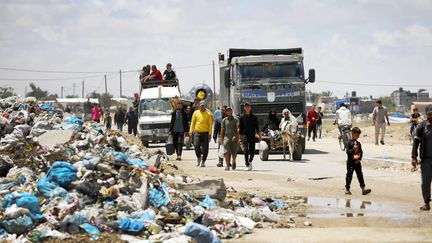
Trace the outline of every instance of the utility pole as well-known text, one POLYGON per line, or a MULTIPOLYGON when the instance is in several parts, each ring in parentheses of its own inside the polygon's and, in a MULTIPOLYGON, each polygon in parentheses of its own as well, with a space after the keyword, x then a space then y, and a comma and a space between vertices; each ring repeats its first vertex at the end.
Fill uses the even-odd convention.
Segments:
POLYGON ((24 98, 27 96, 27 84, 25 87, 24 98))
POLYGON ((109 93, 107 91, 107 82, 106 75, 104 75, 105 83, 105 94, 109 93))
POLYGON ((84 80, 82 80, 82 98, 84 98, 84 80))
POLYGON ((73 96, 75 96, 75 83, 71 84, 73 85, 73 96))
POLYGON ((122 96, 122 71, 120 70, 119 74, 120 74, 119 78, 120 76, 120 99, 122 96))
POLYGON ((213 71, 213 92, 214 98, 213 96, 214 109, 216 109, 216 96, 215 81, 215 63, 213 59, 212 63, 213 71))
POLYGON ((61 98, 63 98, 63 94, 64 88, 65 87, 61 86, 61 98))

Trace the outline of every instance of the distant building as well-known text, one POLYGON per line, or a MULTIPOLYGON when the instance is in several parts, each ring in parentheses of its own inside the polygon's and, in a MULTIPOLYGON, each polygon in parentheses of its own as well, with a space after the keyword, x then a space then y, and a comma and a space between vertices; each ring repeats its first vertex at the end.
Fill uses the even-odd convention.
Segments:
POLYGON ((354 91, 353 90, 350 97, 347 97, 343 99, 336 100, 334 101, 331 109, 334 112, 339 108, 341 104, 346 104, 347 106, 353 114, 371 113, 375 105, 375 101, 372 97, 368 98, 361 98, 356 96, 356 92, 354 91))
POLYGON ((425 91, 427 90, 421 89, 416 92, 412 92, 407 90, 404 90, 402 87, 397 90, 393 91, 391 95, 391 98, 396 107, 397 111, 404 112, 410 110, 412 102, 418 101, 422 101, 424 102, 429 101, 429 93, 425 91))

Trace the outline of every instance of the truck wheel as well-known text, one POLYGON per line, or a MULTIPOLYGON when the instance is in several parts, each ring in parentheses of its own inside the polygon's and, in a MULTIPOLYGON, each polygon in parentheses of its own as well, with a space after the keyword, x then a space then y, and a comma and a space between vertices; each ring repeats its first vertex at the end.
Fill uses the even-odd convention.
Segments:
POLYGON ((303 148, 302 143, 297 143, 296 149, 294 150, 293 155, 293 159, 296 160, 302 160, 302 151, 304 151, 303 148))
POLYGON ((147 140, 141 139, 143 140, 141 140, 144 147, 148 148, 149 146, 149 141, 147 140))
POLYGON ((302 138, 301 141, 302 151, 302 155, 305 151, 306 143, 306 138, 302 138))
POLYGON ((263 150, 259 150, 259 155, 261 160, 264 161, 268 161, 269 153, 269 149, 267 148, 263 150))
POLYGON ((190 137, 186 136, 184 140, 185 145, 186 149, 186 150, 190 150, 191 148, 191 141, 190 137))

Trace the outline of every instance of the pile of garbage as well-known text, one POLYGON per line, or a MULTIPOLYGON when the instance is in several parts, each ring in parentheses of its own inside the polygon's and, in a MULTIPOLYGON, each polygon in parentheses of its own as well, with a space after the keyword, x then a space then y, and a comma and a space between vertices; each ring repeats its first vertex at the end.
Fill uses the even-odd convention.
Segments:
POLYGON ((175 164, 170 163, 168 156, 159 150, 149 151, 128 135, 115 131, 108 131, 98 123, 86 122, 75 116, 64 117, 52 107, 46 106, 33 116, 33 124, 28 124, 26 118, 20 123, 14 123, 12 118, 28 108, 20 110, 17 100, 0 101, 1 109, 12 109, 8 116, 4 116, 8 124, 13 124, 11 133, 4 134, 0 141, 0 240, 19 242, 40 242, 54 239, 63 240, 85 235, 90 240, 97 240, 108 235, 112 236, 111 241, 142 242, 218 242, 222 239, 240 237, 251 232, 257 227, 264 227, 269 224, 278 227, 295 227, 293 218, 278 214, 292 206, 289 201, 259 198, 248 195, 239 196, 226 188, 223 180, 201 180, 182 175, 175 164), (40 143, 44 135, 48 136, 53 135, 62 142, 48 147, 40 143))

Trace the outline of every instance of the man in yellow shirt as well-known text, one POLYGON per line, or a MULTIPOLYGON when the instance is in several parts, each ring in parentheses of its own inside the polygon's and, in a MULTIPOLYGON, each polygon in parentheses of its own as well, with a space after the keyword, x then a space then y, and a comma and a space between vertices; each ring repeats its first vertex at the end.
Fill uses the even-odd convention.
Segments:
POLYGON ((212 131, 212 127, 213 119, 211 114, 207 110, 205 101, 201 101, 199 104, 199 109, 194 112, 192 118, 190 129, 189 136, 193 136, 194 146, 197 159, 197 166, 205 167, 205 162, 207 158, 208 154, 209 146, 209 139, 211 135, 212 131))

